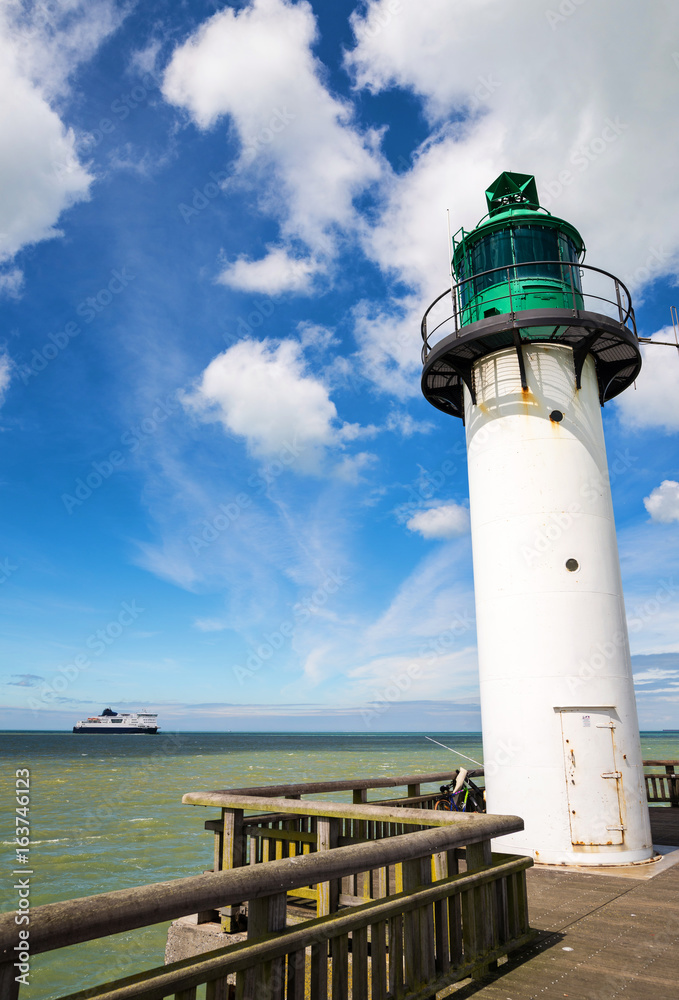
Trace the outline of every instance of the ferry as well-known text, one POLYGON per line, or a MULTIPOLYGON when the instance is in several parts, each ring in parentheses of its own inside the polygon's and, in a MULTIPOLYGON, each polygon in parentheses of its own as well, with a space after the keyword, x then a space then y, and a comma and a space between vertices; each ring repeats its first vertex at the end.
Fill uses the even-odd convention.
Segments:
POLYGON ((156 734, 159 728, 157 724, 157 714, 144 712, 138 713, 121 713, 114 711, 109 707, 104 709, 100 716, 90 717, 77 723, 73 727, 73 733, 124 734, 156 734))

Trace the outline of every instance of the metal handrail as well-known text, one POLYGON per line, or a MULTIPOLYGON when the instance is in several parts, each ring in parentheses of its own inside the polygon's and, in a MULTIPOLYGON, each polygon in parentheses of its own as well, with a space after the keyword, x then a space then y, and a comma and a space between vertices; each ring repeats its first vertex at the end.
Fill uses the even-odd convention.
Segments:
MULTIPOLYGON (((631 294, 623 282, 614 275, 600 268, 589 265, 559 260, 545 260, 514 263, 476 273, 452 285, 434 299, 425 312, 421 324, 421 334, 423 342, 422 357, 423 364, 432 348, 429 341, 432 335, 443 326, 452 320, 454 333, 459 337, 465 325, 460 322, 460 315, 470 306, 462 304, 462 294, 466 286, 488 275, 505 272, 508 289, 494 298, 484 299, 484 305, 509 297, 510 301, 510 310, 508 314, 513 316, 515 311, 513 298, 518 290, 512 288, 512 282, 523 280, 517 273, 521 268, 532 268, 548 265, 554 265, 570 269, 569 274, 574 316, 578 315, 580 311, 577 302, 577 297, 605 302, 617 308, 620 324, 626 326, 630 319, 635 336, 636 331, 631 294), (614 282, 615 298, 608 298, 594 293, 576 289, 573 273, 573 268, 577 268, 580 275, 585 271, 600 274, 614 282), (452 298, 453 311, 429 331, 427 324, 428 317, 434 307, 449 294, 452 298)), ((538 280, 556 281, 560 280, 547 276, 531 275, 538 280)))

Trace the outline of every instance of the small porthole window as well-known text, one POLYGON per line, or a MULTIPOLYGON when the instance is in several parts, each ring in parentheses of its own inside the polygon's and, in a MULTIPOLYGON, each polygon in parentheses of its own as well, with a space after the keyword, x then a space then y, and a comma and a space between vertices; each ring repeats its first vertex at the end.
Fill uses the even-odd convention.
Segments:
POLYGON ((565 563, 566 569, 570 572, 576 572, 579 568, 579 564, 577 560, 573 558, 569 558, 565 563))
POLYGON ((563 420, 564 414, 559 410, 553 410, 549 415, 551 422, 560 422, 563 420))

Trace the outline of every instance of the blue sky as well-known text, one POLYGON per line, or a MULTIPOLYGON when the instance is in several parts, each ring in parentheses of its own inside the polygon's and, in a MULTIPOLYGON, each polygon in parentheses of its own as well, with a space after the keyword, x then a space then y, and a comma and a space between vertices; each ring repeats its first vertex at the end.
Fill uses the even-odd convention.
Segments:
MULTIPOLYGON (((445 218, 471 229, 485 212, 484 189, 504 169, 535 174, 543 204, 578 227, 588 247, 587 262, 618 274, 633 291, 640 335, 673 340, 669 306, 678 304, 679 246, 679 13, 675 4, 604 0, 596 4, 395 0, 232 3, 49 0, 6 4, 0 14, 1 117, 0 240, 2 443, 2 728, 64 728, 105 706, 157 710, 166 729, 477 730, 480 725, 463 425, 431 408, 419 393, 419 322, 424 308, 449 283, 445 218)), ((679 358, 672 348, 646 348, 638 385, 605 408, 604 419, 642 728, 679 728, 679 468, 679 358)))

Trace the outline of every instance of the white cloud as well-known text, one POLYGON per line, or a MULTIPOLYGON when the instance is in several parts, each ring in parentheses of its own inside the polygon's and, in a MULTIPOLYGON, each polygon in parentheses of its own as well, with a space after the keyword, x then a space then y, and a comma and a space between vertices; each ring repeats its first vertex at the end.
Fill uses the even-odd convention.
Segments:
POLYGON ((364 426, 356 423, 351 423, 345 422, 339 430, 339 436, 342 441, 352 441, 362 439, 367 439, 374 438, 379 432, 379 428, 372 424, 364 426))
POLYGON ((0 406, 4 402, 5 396, 10 383, 13 366, 11 359, 7 354, 0 354, 0 406))
POLYGON ((0 91, 4 94, 0 109, 0 193, 0 261, 8 261, 24 246, 59 235, 55 225, 62 211, 77 201, 87 198, 92 178, 78 160, 74 132, 66 128, 35 85, 19 74, 6 40, 0 41, 0 91))
POLYGON ((354 455, 344 457, 334 470, 336 476, 341 479, 354 484, 362 481, 362 473, 378 463, 378 458, 375 454, 366 452, 361 452, 354 455))
POLYGON ((679 521, 679 483, 671 480, 664 480, 660 486, 655 488, 648 497, 644 498, 644 505, 653 520, 662 523, 670 523, 674 521, 679 521))
MULTIPOLYGON (((629 389, 615 399, 615 407, 624 426, 634 430, 639 430, 660 428, 669 433, 679 432, 679 407, 676 402, 679 397, 679 353, 673 347, 642 345, 642 369, 636 381, 636 391, 629 389)), ((667 327, 652 335, 651 340, 667 343, 674 343, 674 334, 671 327, 667 327)))
POLYGON ((427 433, 433 429, 433 424, 429 421, 419 421, 414 418, 406 411, 392 410, 388 416, 386 425, 387 430, 399 433, 403 437, 408 438, 412 436, 416 433, 427 433))
POLYGON ((243 340, 216 357, 204 371, 194 391, 185 397, 185 403, 204 419, 221 421, 226 430, 245 439, 252 453, 260 459, 279 455, 284 462, 307 470, 316 466, 323 450, 337 440, 337 430, 334 424, 338 414, 324 384, 307 372, 299 343, 290 339, 278 342, 243 340))
MULTIPOLYGON (((297 329, 302 345, 306 348, 310 348, 322 352, 340 343, 336 337, 333 330, 324 326, 311 322, 303 321, 297 325, 297 329)), ((348 360, 343 358, 342 361, 348 360)))
POLYGON ((412 531, 420 533, 425 539, 449 539, 466 533, 469 529, 469 512, 466 507, 452 503, 438 506, 417 512, 406 523, 407 528, 412 531))
POLYGON ((15 267, 4 272, 0 272, 0 297, 5 296, 12 299, 20 299, 24 281, 24 274, 20 269, 15 267))
POLYGON ((225 630, 228 626, 225 622, 214 619, 196 619, 194 622, 194 627, 203 632, 213 632, 225 630))
POLYGON ((236 289, 251 292, 259 292, 273 296, 279 295, 285 292, 306 292, 310 290, 313 277, 323 269, 321 264, 311 259, 304 259, 292 256, 282 247, 273 247, 266 256, 258 260, 251 260, 245 257, 240 257, 226 266, 217 279, 220 283, 236 289))
POLYGON ((422 302, 418 297, 413 296, 384 308, 382 303, 376 304, 365 301, 359 302, 353 311, 354 333, 359 346, 358 361, 363 376, 371 382, 378 391, 402 398, 418 396, 420 392, 418 375, 421 369, 420 354, 422 343, 420 333, 420 323, 423 310, 422 302))
POLYGON ((0 91, 3 95, 0 110, 0 261, 8 261, 23 247, 61 234, 55 226, 62 212, 75 203, 88 197, 92 176, 78 158, 76 134, 62 121, 53 104, 68 92, 68 78, 78 65, 92 56, 104 38, 113 31, 123 16, 108 0, 71 1, 67 4, 35 4, 27 9, 17 3, 6 4, 0 12, 0 91))
POLYGON ((322 81, 326 72, 310 50, 318 35, 311 6, 307 2, 291 3, 286 0, 254 0, 240 10, 225 8, 206 21, 186 42, 176 49, 164 76, 163 93, 167 101, 185 109, 199 128, 209 129, 227 115, 241 144, 240 171, 258 176, 262 207, 280 220, 284 239, 300 238, 318 255, 332 252, 334 228, 355 225, 353 198, 380 175, 381 165, 373 147, 378 137, 361 134, 353 127, 351 107, 331 94, 322 81))
POLYGON ((471 588, 460 580, 470 575, 471 563, 467 539, 458 539, 431 552, 399 586, 389 606, 365 632, 361 641, 362 655, 381 654, 386 650, 399 655, 409 648, 436 654, 455 648, 468 647, 475 639, 474 597, 471 588))
MULTIPOLYGON (((589 251, 587 262, 617 274, 634 287, 679 270, 679 174, 675 168, 679 135, 679 73, 673 57, 673 40, 679 30, 679 8, 641 7, 632 0, 611 0, 575 6, 572 15, 553 29, 543 0, 524 0, 510 5, 502 0, 429 0, 424 4, 417 0, 369 0, 351 20, 358 41, 346 59, 358 85, 376 93, 397 86, 420 97, 434 132, 414 155, 412 169, 383 178, 383 213, 365 234, 365 246, 381 268, 416 290, 408 349, 415 356, 418 320, 431 299, 445 288, 449 279, 445 211, 449 207, 453 229, 474 227, 486 211, 484 189, 505 169, 535 174, 543 204, 581 229, 589 251), (613 18, 616 25, 616 45, 608 45, 613 18), (566 76, 556 70, 557 66, 569 66, 566 76)), ((359 323, 357 331, 366 359, 366 375, 373 371, 380 385, 400 393, 399 373, 412 377, 415 361, 404 362, 401 343, 390 366, 399 370, 390 382, 388 358, 379 366, 379 347, 369 325, 359 323)))
POLYGON ((679 669, 651 668, 638 673, 634 673, 633 678, 635 684, 647 684, 657 680, 664 680, 674 678, 679 678, 679 669))

